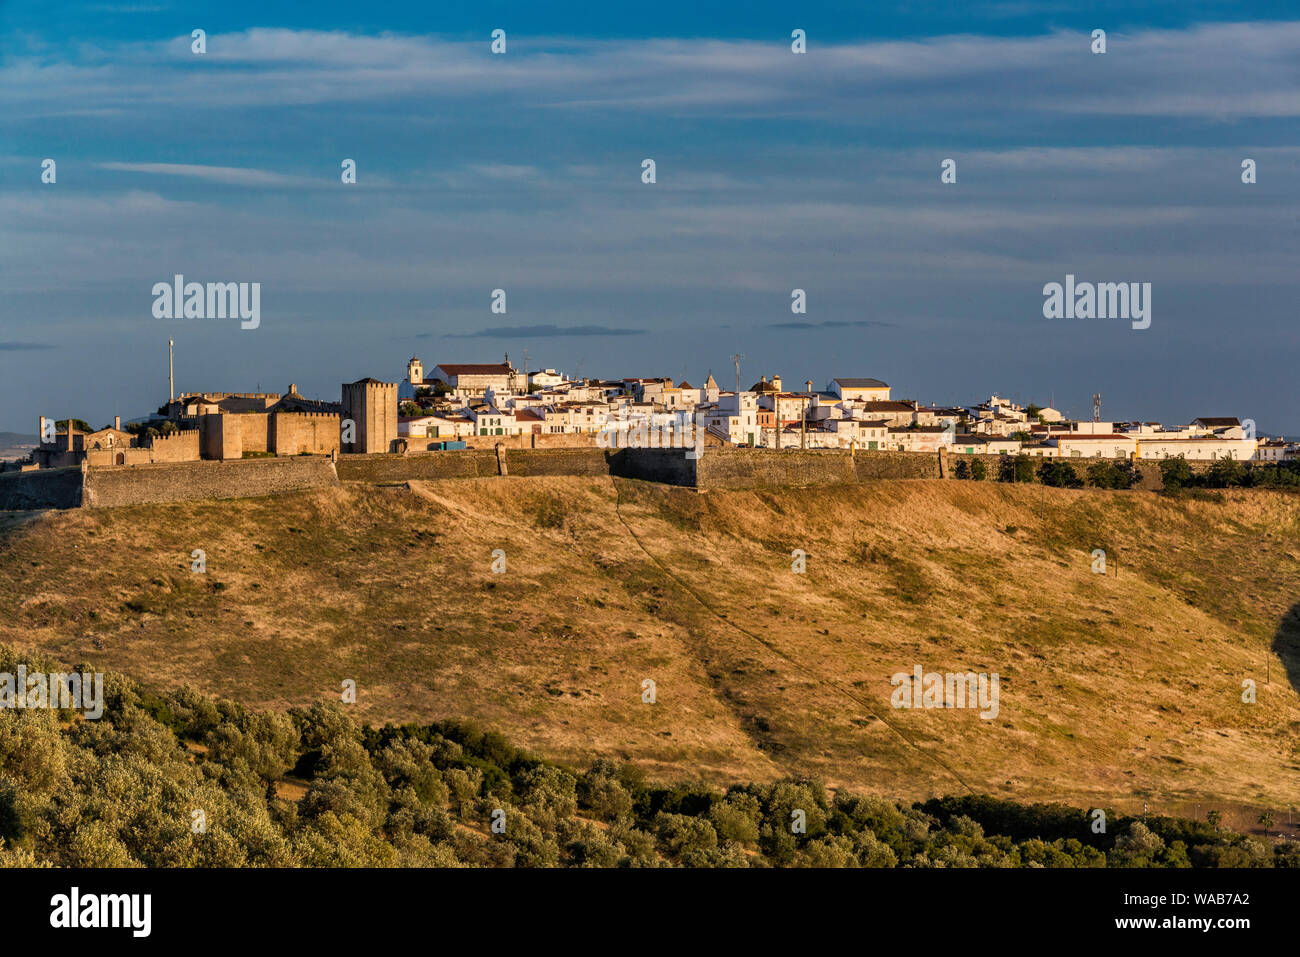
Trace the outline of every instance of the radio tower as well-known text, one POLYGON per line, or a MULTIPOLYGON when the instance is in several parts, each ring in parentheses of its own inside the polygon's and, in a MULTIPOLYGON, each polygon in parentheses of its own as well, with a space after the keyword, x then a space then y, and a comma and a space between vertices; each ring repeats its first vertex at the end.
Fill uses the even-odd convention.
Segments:
POLYGON ((740 392, 740 371, 741 363, 745 358, 745 354, 737 353, 730 357, 735 366, 736 376, 736 390, 737 396, 740 392))
POLYGON ((1100 422, 1101 406, 1101 393, 1093 394, 1093 423, 1100 422))

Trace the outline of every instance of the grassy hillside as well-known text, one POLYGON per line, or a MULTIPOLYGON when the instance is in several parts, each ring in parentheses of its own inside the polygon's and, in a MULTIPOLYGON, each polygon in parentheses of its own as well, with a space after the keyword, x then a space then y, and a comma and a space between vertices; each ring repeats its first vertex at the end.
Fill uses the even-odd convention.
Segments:
POLYGON ((1209 807, 1285 809, 1300 802, 1300 497, 1245 490, 1174 499, 1138 492, 1075 491, 952 482, 888 482, 852 487, 704 494, 619 479, 473 479, 385 488, 352 487, 300 496, 11 517, 0 535, 0 642, 121 672, 160 690, 185 684, 257 707, 283 708, 337 700, 344 679, 358 683, 357 719, 370 722, 469 718, 551 758, 583 766, 600 757, 635 762, 656 779, 725 783, 810 775, 851 790, 912 799, 973 791, 1011 798, 1191 814, 1209 807), (892 710, 889 676, 917 664, 928 670, 998 672, 1001 713, 991 722, 968 710, 892 710), (1092 574, 1090 552, 1106 548, 1110 574, 1092 574), (807 551, 807 573, 792 574, 790 552, 807 551), (193 549, 206 551, 207 574, 189 571, 193 549), (1241 682, 1255 679, 1259 701, 1243 705, 1241 682), (646 678, 656 681, 657 703, 641 702, 646 678), (505 550, 507 572, 490 571, 497 548, 505 550))

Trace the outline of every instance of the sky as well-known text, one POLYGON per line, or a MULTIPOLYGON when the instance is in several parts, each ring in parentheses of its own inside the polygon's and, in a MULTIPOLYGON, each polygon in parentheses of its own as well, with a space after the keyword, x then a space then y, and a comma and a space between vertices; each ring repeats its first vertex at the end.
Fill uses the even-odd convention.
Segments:
POLYGON ((167 338, 175 339, 177 391, 285 391, 337 401, 341 383, 369 376, 399 381, 413 355, 424 363, 501 361, 607 378, 658 375, 735 385, 734 354, 742 354, 742 386, 779 372, 787 384, 869 375, 924 403, 971 404, 994 393, 1088 417, 1097 392, 1105 419, 1185 423, 1198 416, 1254 418, 1261 434, 1300 435, 1300 272, 1300 9, 1293 3, 950 3, 434 4, 0 3, 0 429, 34 434, 38 415, 104 422, 146 415, 167 399, 167 338), (1077 281, 1151 283, 1150 328, 1119 319, 1045 319, 1043 288, 1072 274, 1077 281), (196 282, 260 282, 260 321, 155 318, 153 286, 177 274, 196 282), (807 313, 791 312, 791 290, 805 290, 807 313), (493 289, 506 290, 506 314, 491 311, 493 289), (642 160, 655 160, 656 183, 642 183, 642 160), (343 160, 356 161, 356 183, 341 182, 343 160), (191 52, 194 29, 206 31, 206 53, 191 52), (806 53, 791 52, 793 30, 806 32, 806 53), (940 181, 945 159, 956 161, 956 183, 940 181), (1095 29, 1106 30, 1106 53, 1091 52, 1095 29), (505 30, 506 53, 489 49, 495 29, 505 30), (1256 183, 1241 182, 1245 158, 1255 160, 1256 183), (55 183, 42 182, 43 160, 55 160, 55 183))

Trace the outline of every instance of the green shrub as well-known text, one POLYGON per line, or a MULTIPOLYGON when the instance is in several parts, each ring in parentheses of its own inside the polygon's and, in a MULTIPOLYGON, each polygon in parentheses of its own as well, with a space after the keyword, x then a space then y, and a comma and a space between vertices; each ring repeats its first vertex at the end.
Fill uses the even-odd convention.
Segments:
POLYGON ((1166 491, 1176 491, 1182 488, 1190 486, 1193 478, 1191 468, 1182 456, 1163 459, 1159 463, 1163 486, 1166 491))
POLYGON ((1018 454, 1014 456, 1008 455, 1002 456, 999 462, 999 469, 998 480, 1002 482, 1015 483, 1023 483, 1032 482, 1034 477, 1034 470, 1032 461, 1028 455, 1018 454))
POLYGON ((1039 482, 1046 486, 1070 488, 1079 488, 1083 486, 1083 482, 1072 465, 1059 459, 1047 459, 1040 464, 1037 473, 1039 482))

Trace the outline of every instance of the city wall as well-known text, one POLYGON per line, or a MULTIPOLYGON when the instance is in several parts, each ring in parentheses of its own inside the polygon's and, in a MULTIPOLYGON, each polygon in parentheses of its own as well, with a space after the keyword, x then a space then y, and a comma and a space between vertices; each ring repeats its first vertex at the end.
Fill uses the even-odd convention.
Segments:
MULTIPOLYGON (((113 506, 223 498, 251 497, 333 486, 343 482, 393 485, 409 481, 511 476, 615 476, 708 490, 849 484, 879 480, 955 478, 957 463, 983 462, 986 481, 996 481, 1006 456, 873 451, 710 449, 699 459, 688 459, 683 449, 512 448, 503 447, 399 454, 345 454, 337 457, 298 455, 218 461, 192 461, 104 467, 44 469, 0 473, 0 510, 113 506)), ((1158 490, 1162 485, 1157 461, 1139 462, 1140 488, 1158 490)), ((1067 459, 1081 479, 1096 459, 1067 459)), ((175 437, 178 455, 199 439, 195 433, 175 437)), ((1212 463, 1189 463, 1194 471, 1205 471, 1212 463)))
POLYGON ((339 484, 331 460, 324 457, 295 456, 290 458, 263 458, 222 462, 202 461, 87 469, 80 504, 86 508, 212 499, 252 497, 327 487, 339 484))
POLYGON ((694 463, 695 485, 701 488, 748 488, 753 487, 849 484, 860 481, 855 469, 855 458, 849 451, 829 450, 766 450, 721 449, 707 452, 694 463))
POLYGON ((510 450, 571 448, 597 449, 597 433, 522 433, 514 436, 482 436, 470 435, 462 438, 472 448, 493 448, 497 443, 510 450))
POLYGON ((78 466, 74 467, 47 469, 33 469, 25 471, 9 471, 0 473, 0 510, 31 510, 53 508, 74 508, 82 505, 82 469, 78 466))
POLYGON ((179 431, 169 436, 162 436, 153 438, 149 447, 152 461, 158 463, 194 461, 200 459, 200 432, 196 429, 179 431))
POLYGON ((336 413, 294 412, 271 413, 267 450, 281 456, 305 454, 329 454, 340 449, 340 416, 336 413))
POLYGON ((428 480, 483 477, 501 475, 504 462, 505 474, 515 476, 600 476, 612 474, 605 450, 594 448, 567 448, 510 450, 503 445, 500 456, 496 449, 471 449, 400 454, 341 455, 336 468, 341 481, 380 483, 395 483, 410 480, 428 480))

